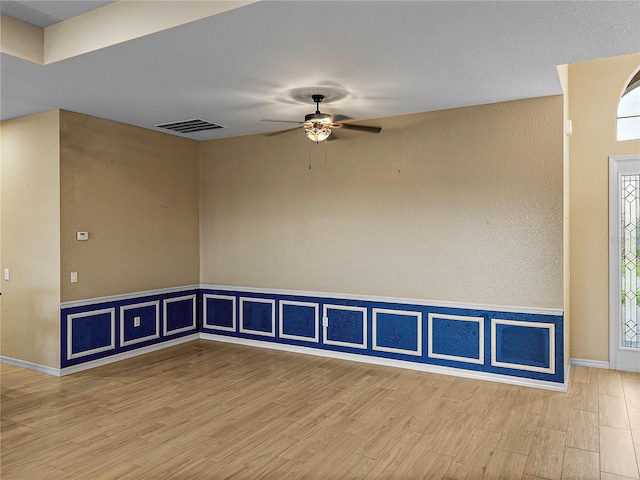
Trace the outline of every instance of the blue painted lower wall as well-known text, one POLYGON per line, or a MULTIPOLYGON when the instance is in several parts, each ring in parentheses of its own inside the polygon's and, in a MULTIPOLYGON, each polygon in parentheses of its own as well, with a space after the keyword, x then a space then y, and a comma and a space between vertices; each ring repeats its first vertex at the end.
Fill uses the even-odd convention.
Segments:
POLYGON ((90 302, 75 306, 61 306, 61 364, 63 368, 169 341, 180 337, 198 332, 200 328, 199 317, 199 289, 193 289, 166 293, 135 296, 122 299, 90 302))
POLYGON ((392 301, 282 292, 203 287, 194 289, 72 306, 61 306, 62 336, 62 368, 75 365, 199 332, 255 341, 367 356, 513 377, 559 383, 564 383, 563 316, 556 313, 456 307, 392 301))

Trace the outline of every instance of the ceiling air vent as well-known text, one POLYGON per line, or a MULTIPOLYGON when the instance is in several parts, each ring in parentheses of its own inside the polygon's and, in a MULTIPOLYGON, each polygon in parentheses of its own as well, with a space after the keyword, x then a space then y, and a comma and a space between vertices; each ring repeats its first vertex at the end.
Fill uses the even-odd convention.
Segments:
POLYGON ((191 119, 182 121, 166 123, 154 125, 155 127, 169 130, 185 134, 202 131, 217 129, 226 127, 200 119, 191 119))

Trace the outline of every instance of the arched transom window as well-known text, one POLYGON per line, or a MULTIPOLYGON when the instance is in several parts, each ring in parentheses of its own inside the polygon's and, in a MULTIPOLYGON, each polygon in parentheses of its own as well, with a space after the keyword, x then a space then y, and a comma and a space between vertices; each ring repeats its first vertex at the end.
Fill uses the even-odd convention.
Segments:
POLYGON ((618 106, 617 117, 617 141, 636 139, 640 139, 640 70, 638 70, 627 85, 622 95, 618 106))

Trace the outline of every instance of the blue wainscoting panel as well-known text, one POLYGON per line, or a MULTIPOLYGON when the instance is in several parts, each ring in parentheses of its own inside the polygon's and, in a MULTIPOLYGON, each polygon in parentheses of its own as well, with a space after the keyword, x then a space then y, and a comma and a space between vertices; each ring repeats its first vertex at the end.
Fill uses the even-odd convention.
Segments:
POLYGON ((493 346, 491 364, 499 367, 551 374, 555 373, 555 327, 554 323, 532 322, 526 322, 515 320, 491 318, 491 341, 493 346))
POLYGON ((362 349, 367 349, 367 308, 365 307, 342 305, 324 304, 323 309, 323 322, 326 321, 326 325, 323 329, 323 341, 325 344, 362 349))
POLYGON ((305 302, 289 300, 279 300, 279 337, 287 339, 319 343, 319 304, 314 302, 305 302))
POLYGON ((61 304, 61 367, 68 367, 143 348, 167 341, 175 341, 179 337, 198 332, 198 322, 199 314, 197 306, 198 289, 179 287, 175 289, 120 295, 89 300, 72 301, 61 304), (160 318, 164 324, 161 329, 160 318))
POLYGON ((209 294, 215 298, 225 298, 227 303, 226 326, 232 325, 231 306, 234 298, 239 307, 239 327, 235 330, 219 331, 211 327, 219 322, 207 314, 201 331, 294 347, 303 347, 356 355, 418 363, 490 374, 560 383, 564 382, 563 317, 559 310, 534 308, 521 311, 508 307, 503 310, 490 308, 466 307, 462 304, 447 306, 416 302, 389 301, 371 297, 303 294, 287 291, 234 288, 215 287, 202 289, 203 301, 209 294), (278 317, 276 322, 274 310, 278 306, 278 317), (523 348, 522 341, 526 338, 528 346, 523 348))
POLYGON ((441 367, 509 377, 560 384, 564 383, 564 320, 561 311, 551 309, 471 306, 463 304, 433 305, 427 301, 298 292, 237 287, 212 286, 197 288, 186 287, 61 304, 61 367, 71 366, 177 339, 192 333, 202 332, 265 344, 278 343, 285 349, 324 350, 323 355, 340 357, 345 354, 368 358, 374 363, 397 362, 430 365, 438 372, 441 367))
POLYGON ((98 310, 67 315, 67 360, 73 359, 111 350, 115 349, 115 308, 106 308, 98 310))
POLYGON ((160 301, 153 301, 120 306, 120 346, 122 347, 160 338, 160 301))
POLYGON ((203 328, 222 331, 236 332, 236 297, 231 295, 222 295, 210 293, 203 294, 203 328))
POLYGON ((449 360, 467 363, 478 364, 484 364, 484 317, 476 317, 437 313, 430 313, 428 317, 428 358, 449 360))
POLYGON ((171 335, 192 330, 196 330, 197 326, 196 313, 196 294, 188 295, 164 299, 164 312, 163 331, 164 335, 171 335))
POLYGON ((378 351, 411 355, 422 356, 422 312, 405 311, 379 308, 372 308, 372 349, 378 351))
POLYGON ((264 336, 275 337, 275 300, 271 299, 258 298, 240 297, 240 332, 264 336))

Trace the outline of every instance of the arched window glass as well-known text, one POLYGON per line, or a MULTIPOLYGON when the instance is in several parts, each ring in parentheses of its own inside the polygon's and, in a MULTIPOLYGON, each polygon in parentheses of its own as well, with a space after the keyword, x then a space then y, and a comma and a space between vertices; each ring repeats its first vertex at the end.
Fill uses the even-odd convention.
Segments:
POLYGON ((617 140, 623 140, 640 139, 640 69, 633 77, 625 89, 619 102, 617 116, 617 140))

